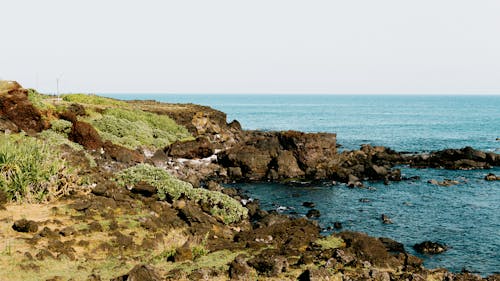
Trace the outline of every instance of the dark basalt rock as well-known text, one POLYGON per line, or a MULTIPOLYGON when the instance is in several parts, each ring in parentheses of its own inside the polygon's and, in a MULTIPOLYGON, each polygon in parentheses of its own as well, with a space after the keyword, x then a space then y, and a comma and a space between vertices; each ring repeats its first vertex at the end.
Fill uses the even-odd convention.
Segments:
POLYGON ((205 137, 199 137, 195 140, 189 141, 178 141, 165 148, 165 153, 169 156, 180 158, 194 159, 205 158, 210 156, 214 154, 214 145, 205 137))
POLYGON ((424 241, 424 242, 417 244, 416 243, 413 247, 417 252, 425 254, 438 254, 446 251, 448 248, 446 245, 435 242, 429 241, 424 241))
POLYGON ((384 237, 380 237, 379 239, 383 244, 389 252, 398 253, 406 253, 405 249, 403 244, 389 238, 384 237))
POLYGON ((313 202, 304 202, 303 201, 302 206, 309 208, 311 208, 315 207, 315 203, 313 202))
POLYGON ((301 281, 309 281, 330 280, 334 280, 333 277, 334 274, 332 272, 325 268, 320 268, 316 269, 309 269, 305 270, 302 274, 298 276, 298 280, 301 281))
POLYGON ((312 209, 308 211, 306 215, 307 218, 319 218, 320 216, 320 211, 315 209, 312 209))
POLYGON ((237 167, 241 168, 241 178, 248 180, 280 180, 292 178, 311 178, 324 179, 331 173, 327 164, 336 154, 336 138, 335 134, 309 134, 293 131, 285 132, 246 132, 244 141, 219 154, 219 163, 226 168, 237 167))
POLYGON ((500 166, 500 156, 492 152, 486 153, 482 151, 473 149, 472 147, 466 147, 461 149, 447 149, 440 151, 433 152, 427 155, 419 155, 411 157, 409 161, 412 167, 427 167, 436 168, 457 169, 467 170, 474 169, 486 169, 492 166, 500 166))
POLYGON ((253 276, 255 280, 255 274, 253 270, 247 263, 245 259, 246 258, 245 256, 240 254, 232 261, 229 267, 229 277, 233 280, 251 280, 253 276))
POLYGON ((288 271, 289 266, 288 261, 284 256, 279 255, 273 250, 265 250, 254 258, 248 261, 248 265, 256 269, 256 271, 263 275, 273 277, 277 276, 281 273, 288 271))
POLYGON ((122 276, 111 279, 111 281, 158 281, 162 280, 152 267, 151 267, 147 265, 136 265, 135 267, 126 274, 122 276))
POLYGON ((382 222, 385 224, 391 224, 393 223, 391 219, 386 215, 384 214, 382 214, 381 217, 382 222))
POLYGON ((133 186, 130 191, 134 193, 140 194, 147 197, 157 194, 157 188, 154 186, 148 183, 141 181, 140 181, 133 186))
POLYGON ((124 163, 129 164, 140 163, 144 162, 144 156, 140 153, 138 151, 132 150, 122 146, 114 144, 109 141, 107 141, 102 145, 106 156, 110 158, 115 161, 124 163))
POLYGON ((37 232, 38 228, 38 223, 34 221, 30 220, 23 219, 16 221, 15 221, 12 227, 15 231, 20 232, 33 232, 31 233, 37 232))
POLYGON ((190 247, 188 242, 187 241, 184 245, 177 249, 173 257, 173 261, 176 262, 188 261, 193 259, 193 255, 190 247))
POLYGON ((487 181, 491 181, 500 180, 500 176, 498 176, 494 175, 496 174, 490 173, 489 174, 485 176, 485 180, 487 181))
MULTIPOLYGON (((376 266, 387 266, 391 267, 398 266, 402 265, 403 261, 399 260, 396 256, 392 255, 388 252, 385 244, 377 238, 371 237, 363 233, 351 232, 342 232, 337 235, 343 239, 346 244, 346 248, 342 250, 347 254, 348 253, 355 256, 357 260, 367 261, 376 266)), ((341 251, 339 248, 335 250, 341 251)))

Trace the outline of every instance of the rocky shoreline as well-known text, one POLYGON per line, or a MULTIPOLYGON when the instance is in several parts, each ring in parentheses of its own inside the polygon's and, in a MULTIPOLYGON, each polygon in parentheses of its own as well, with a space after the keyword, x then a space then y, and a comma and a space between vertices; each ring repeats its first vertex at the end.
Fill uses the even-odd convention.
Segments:
MULTIPOLYGON (((444 269, 429 270, 422 267, 422 260, 408 253, 402 244, 387 238, 374 238, 362 233, 341 232, 323 238, 317 222, 303 218, 294 218, 260 209, 258 200, 251 201, 235 189, 222 187, 222 183, 271 181, 282 182, 309 181, 339 181, 353 188, 362 188, 367 180, 390 182, 405 180, 397 166, 406 165, 419 168, 470 169, 485 169, 500 165, 500 155, 467 148, 445 150, 423 155, 408 155, 383 147, 362 146, 359 150, 338 152, 335 134, 321 133, 244 131, 236 120, 227 124, 225 113, 207 107, 189 104, 168 104, 151 101, 134 101, 126 102, 106 99, 90 102, 91 96, 78 101, 42 96, 13 82, 0 86, 0 131, 12 136, 25 131, 25 138, 39 138, 47 131, 55 131, 56 124, 68 124, 65 143, 56 145, 63 160, 78 172, 74 175, 86 181, 69 180, 65 190, 60 180, 55 188, 63 195, 34 204, 20 200, 15 204, 9 191, 0 189, 0 238, 8 242, 0 258, 0 264, 8 269, 0 279, 13 280, 330 280, 500 280, 499 274, 484 278, 467 272, 451 273, 444 269), (113 132, 126 130, 115 124, 147 123, 148 119, 137 118, 167 116, 182 128, 176 130, 179 139, 169 136, 171 143, 167 145, 141 145, 133 147, 108 136, 105 130, 113 125, 113 132), (55 273, 50 271, 53 262, 66 265, 66 271, 55 273), (111 112, 117 108, 128 108, 126 114, 111 112), (101 123, 112 115, 114 123, 101 123), (137 167, 142 167, 140 175, 132 174, 137 167), (81 149, 75 150, 72 144, 78 144, 81 149), (20 268, 26 275, 18 277, 20 268), (186 131, 192 136, 185 139, 186 131)), ((443 246, 429 242, 422 244, 422 251, 445 250, 443 246)), ((162 135, 161 127, 151 127, 155 139, 162 135)), ((499 180, 496 175, 488 175, 488 180, 499 180)), ((7 175, 8 167, 1 171, 7 175)))

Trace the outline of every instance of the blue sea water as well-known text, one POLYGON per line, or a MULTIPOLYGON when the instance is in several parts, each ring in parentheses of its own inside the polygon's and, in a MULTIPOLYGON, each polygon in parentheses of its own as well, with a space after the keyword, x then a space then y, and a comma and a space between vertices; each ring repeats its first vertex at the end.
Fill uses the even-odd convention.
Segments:
POLYGON ((183 95, 176 94, 162 95, 144 95, 119 94, 110 96, 125 99, 153 99, 165 102, 180 103, 193 103, 211 106, 226 113, 229 121, 235 119, 241 122, 244 129, 273 130, 296 130, 308 132, 335 132, 339 143, 346 149, 357 149, 363 143, 387 146, 399 151, 408 151, 412 152, 471 146, 479 149, 491 151, 500 149, 500 142, 495 139, 500 137, 500 96, 456 96, 360 95, 353 96, 343 95, 183 95))
MULTIPOLYGON (((308 209, 301 205, 306 201, 313 201, 322 214, 318 221, 325 229, 337 221, 343 222, 344 230, 362 231, 374 236, 389 237, 403 243, 408 251, 421 257, 428 268, 444 267, 454 271, 465 269, 485 275, 500 271, 500 182, 487 182, 482 178, 490 172, 500 175, 500 167, 490 170, 468 171, 453 171, 434 169, 416 169, 401 167, 406 176, 420 176, 421 180, 396 182, 386 186, 379 182, 367 183, 374 189, 351 189, 344 185, 319 184, 315 186, 295 187, 272 183, 237 184, 252 197, 260 199, 264 209, 278 209, 285 213, 304 216, 308 209), (425 240, 440 241, 451 248, 443 254, 433 256, 417 255, 411 246, 425 240), (426 182, 431 179, 457 179, 461 184, 449 187, 434 186, 426 182), (394 224, 386 225, 380 222, 380 214, 385 214, 392 218, 394 224)), ((180 103, 194 103, 208 105, 227 113, 228 120, 237 119, 245 129, 274 130, 297 130, 311 132, 336 132, 338 143, 343 144, 343 149, 357 149, 361 144, 384 145, 399 151, 419 152, 468 146, 488 151, 500 152, 500 114, 500 96, 374 96, 286 95, 120 95, 109 96, 124 99, 153 99, 165 102, 180 103)))

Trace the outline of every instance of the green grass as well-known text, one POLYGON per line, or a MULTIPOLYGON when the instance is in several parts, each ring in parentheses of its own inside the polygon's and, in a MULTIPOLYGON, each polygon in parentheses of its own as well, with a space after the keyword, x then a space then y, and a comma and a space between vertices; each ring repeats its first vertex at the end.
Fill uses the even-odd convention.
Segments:
POLYGON ((243 218, 248 217, 248 210, 241 205, 238 201, 226 195, 219 192, 206 190, 201 188, 193 188, 191 184, 180 180, 172 176, 162 169, 146 164, 140 164, 124 170, 117 175, 117 180, 120 185, 125 186, 132 186, 142 181, 155 186, 158 190, 159 199, 164 200, 168 197, 173 200, 177 200, 182 195, 200 204, 208 204, 211 208, 211 214, 222 221, 227 224, 238 222, 243 218))
POLYGON ((10 200, 33 202, 38 202, 58 196, 62 190, 61 190, 60 182, 68 176, 72 176, 72 172, 66 167, 66 163, 60 158, 57 150, 41 140, 20 134, 14 135, 0 135, 0 188, 6 192, 10 200))
POLYGON ((28 89, 28 98, 34 106, 40 110, 54 110, 55 106, 45 100, 50 97, 41 94, 39 93, 34 89, 28 89))
POLYGON ((341 238, 333 236, 329 236, 318 239, 314 243, 320 246, 323 250, 340 248, 345 246, 345 242, 341 238))
POLYGON ((98 131, 104 140, 109 140, 114 143, 133 149, 142 146, 161 148, 166 146, 176 141, 190 140, 193 139, 191 135, 185 127, 179 125, 173 120, 167 116, 150 113, 138 110, 115 108, 108 108, 101 115, 95 114, 88 120, 98 131))
POLYGON ((95 105, 110 106, 127 107, 129 106, 126 102, 114 99, 88 94, 65 94, 61 96, 64 101, 65 101, 73 103, 78 103, 95 105))

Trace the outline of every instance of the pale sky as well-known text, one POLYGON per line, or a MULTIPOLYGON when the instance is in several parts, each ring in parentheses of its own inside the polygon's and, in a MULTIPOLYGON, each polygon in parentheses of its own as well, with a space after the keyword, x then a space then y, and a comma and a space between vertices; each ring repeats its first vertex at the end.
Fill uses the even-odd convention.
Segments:
POLYGON ((37 88, 43 92, 55 92, 56 78, 60 77, 61 92, 127 93, 270 93, 395 94, 500 94, 500 0, 304 0, 254 0, 250 1, 226 0, 130 1, 94 0, 76 1, 60 0, 3 0, 0 4, 0 79, 18 80, 23 86, 37 88))

